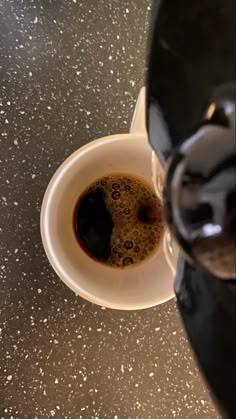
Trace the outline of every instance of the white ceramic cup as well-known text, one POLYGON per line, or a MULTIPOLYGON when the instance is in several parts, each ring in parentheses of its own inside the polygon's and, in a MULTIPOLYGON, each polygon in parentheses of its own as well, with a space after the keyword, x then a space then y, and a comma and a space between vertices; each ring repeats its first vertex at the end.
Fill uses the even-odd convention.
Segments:
POLYGON ((88 185, 98 178, 113 173, 122 173, 140 176, 152 185, 151 149, 148 142, 145 126, 145 88, 141 88, 129 134, 114 135, 96 140, 79 149, 63 162, 54 175, 49 184, 43 200, 41 212, 41 235, 46 254, 52 266, 62 281, 78 295, 96 304, 110 308, 127 310, 142 309, 160 304, 174 297, 173 286, 173 270, 167 261, 164 250, 164 246, 160 246, 154 253, 141 263, 130 267, 120 269, 107 266, 97 262, 88 256, 79 245, 73 230, 73 212, 78 198, 88 185))
MULTIPOLYGON (((161 201, 163 200, 163 187, 165 176, 165 170, 159 160, 155 152, 152 150, 152 156, 151 160, 152 168, 152 180, 153 184, 156 194, 161 201)), ((164 236, 163 242, 164 252, 169 265, 172 269, 174 276, 177 268, 177 264, 179 256, 179 248, 176 242, 171 234, 168 229, 167 230, 164 236)))

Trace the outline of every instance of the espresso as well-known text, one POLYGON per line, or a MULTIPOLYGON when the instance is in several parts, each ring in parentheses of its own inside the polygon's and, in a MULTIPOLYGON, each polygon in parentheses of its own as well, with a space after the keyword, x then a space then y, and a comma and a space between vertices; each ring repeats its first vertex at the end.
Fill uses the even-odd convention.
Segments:
POLYGON ((143 261, 155 251, 161 243, 165 226, 162 214, 162 208, 161 203, 155 194, 153 189, 143 180, 135 176, 119 174, 113 174, 101 178, 92 183, 84 192, 79 199, 74 212, 74 227, 76 236, 80 245, 87 254, 94 259, 107 265, 120 268, 136 264, 143 261))

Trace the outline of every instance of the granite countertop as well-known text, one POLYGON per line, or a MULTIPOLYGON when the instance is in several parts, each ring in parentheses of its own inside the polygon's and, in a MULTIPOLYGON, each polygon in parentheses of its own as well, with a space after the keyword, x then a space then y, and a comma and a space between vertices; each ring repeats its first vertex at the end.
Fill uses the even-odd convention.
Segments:
POLYGON ((174 300, 155 308, 136 312, 121 312, 97 307, 75 296, 56 276, 45 257, 40 238, 39 223, 40 208, 45 188, 58 165, 72 152, 90 140, 113 133, 123 133, 128 131, 136 97, 144 79, 146 41, 151 3, 147 0, 1 0, 0 7, 0 279, 0 418, 5 419, 42 418, 105 419, 151 418, 160 419, 216 419, 220 417, 214 408, 202 379, 198 372, 181 325, 174 300))

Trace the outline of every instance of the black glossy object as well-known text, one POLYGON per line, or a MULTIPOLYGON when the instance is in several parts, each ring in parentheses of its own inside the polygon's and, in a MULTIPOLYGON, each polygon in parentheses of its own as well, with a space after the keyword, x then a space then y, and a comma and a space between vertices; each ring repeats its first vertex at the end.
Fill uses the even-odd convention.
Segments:
POLYGON ((229 264, 222 264, 223 258, 215 258, 214 252, 222 251, 226 257, 230 248, 235 250, 235 95, 235 0, 199 0, 198 2, 186 0, 154 1, 147 83, 147 126, 151 145, 164 165, 168 166, 168 171, 164 197, 166 216, 175 237, 187 258, 180 257, 175 287, 179 309, 191 343, 203 372, 225 417, 236 419, 236 290, 235 271, 231 268, 236 256, 231 251, 229 264), (206 232, 214 236, 215 243, 209 247, 206 232), (216 263, 207 263, 205 245, 210 252, 210 256, 216 263), (186 196, 189 207, 183 204, 183 191, 185 187, 186 196), (216 182, 216 188, 208 188, 212 179, 216 182), (217 221, 215 215, 219 208, 223 208, 217 221), (201 198, 207 191, 209 200, 201 198))
POLYGON ((148 63, 147 104, 147 122, 150 142, 163 162, 172 154, 174 148, 192 135, 201 125, 205 118, 207 109, 221 86, 235 83, 235 0, 201 0, 197 1, 193 0, 153 0, 153 16, 148 63))
MULTIPOLYGON (((221 91, 221 100, 212 102, 209 107, 205 121, 196 133, 179 146, 174 154, 167 174, 164 197, 165 214, 170 228, 187 256, 190 260, 222 279, 234 277, 236 268, 235 264, 236 214, 236 176, 235 172, 236 164, 235 141, 235 104, 228 96, 225 100, 221 91)), ((234 91, 233 87, 224 91, 225 95, 234 91)))
POLYGON ((175 289, 177 300, 179 310, 182 316, 183 322, 188 334, 189 339, 196 354, 198 362, 209 384, 215 398, 220 407, 222 413, 223 419, 236 419, 236 402, 235 398, 236 382, 236 300, 236 291, 235 280, 222 281, 205 272, 188 265, 182 258, 179 261, 178 271, 175 283, 175 289))

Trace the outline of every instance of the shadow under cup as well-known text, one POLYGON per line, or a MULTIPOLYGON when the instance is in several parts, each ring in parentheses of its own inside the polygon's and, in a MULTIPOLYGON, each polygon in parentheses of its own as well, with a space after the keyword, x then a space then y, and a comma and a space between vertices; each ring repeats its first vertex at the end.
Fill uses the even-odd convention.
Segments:
POLYGON ((44 198, 41 215, 41 230, 44 247, 50 262, 58 275, 75 293, 92 302, 108 307, 120 309, 138 309, 153 306, 168 300, 173 297, 173 274, 166 260, 162 245, 154 253, 142 262, 136 265, 125 268, 114 268, 95 261, 85 253, 78 243, 73 226, 73 213, 79 197, 90 184, 100 177, 113 173, 128 174, 143 178, 152 186, 151 150, 145 137, 141 135, 128 134, 107 137, 88 144, 71 155, 59 168, 53 177, 49 185, 44 198))

